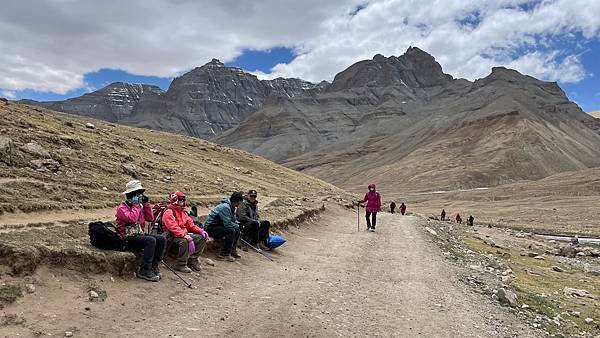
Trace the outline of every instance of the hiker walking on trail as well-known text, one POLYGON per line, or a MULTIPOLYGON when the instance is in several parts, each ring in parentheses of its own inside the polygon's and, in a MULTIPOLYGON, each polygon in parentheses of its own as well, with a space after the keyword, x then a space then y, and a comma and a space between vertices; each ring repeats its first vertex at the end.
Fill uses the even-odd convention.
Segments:
POLYGON ((471 214, 468 219, 468 224, 469 226, 473 226, 474 222, 474 218, 471 214))
POLYGON ((446 212, 444 208, 441 213, 441 220, 444 221, 446 217, 446 212))
POLYGON ((195 271, 201 271, 202 267, 199 259, 207 243, 210 239, 208 233, 203 229, 195 224, 193 220, 186 211, 186 197, 184 193, 180 191, 175 191, 169 195, 169 205, 162 215, 162 223, 169 233, 168 237, 170 242, 177 251, 177 263, 174 269, 181 272, 188 273, 195 271))
POLYGON ((241 258, 237 251, 237 247, 240 235, 240 225, 236 218, 235 210, 243 202, 243 196, 241 192, 235 192, 228 198, 224 198, 219 205, 218 205, 211 210, 204 224, 204 227, 213 238, 225 238, 224 245, 218 258, 224 260, 231 262, 234 262, 236 258, 241 258))
POLYGON ((126 196, 124 201, 116 207, 116 228, 119 234, 124 240, 125 250, 133 252, 143 250, 142 261, 140 267, 136 273, 136 277, 142 279, 155 282, 160 280, 159 264, 163 257, 166 241, 163 235, 144 234, 146 223, 153 221, 153 213, 147 197, 144 194, 145 190, 142 186, 140 180, 131 180, 126 185, 126 190, 122 193, 126 196))
POLYGON ((400 206, 400 209, 401 215, 405 215, 406 209, 407 208, 405 204, 402 202, 400 206))
POLYGON ((244 239, 252 245, 259 249, 266 249, 266 246, 269 235, 270 226, 270 222, 265 220, 261 221, 259 216, 257 194, 257 190, 249 190, 244 199, 236 211, 236 216, 240 224, 241 234, 244 239))
POLYGON ((393 200, 390 204, 390 210, 391 214, 395 214, 394 213, 396 207, 396 204, 393 200))
POLYGON ((462 222, 463 222, 461 217, 459 213, 457 213, 456 218, 456 223, 462 224, 462 222))
POLYGON ((368 191, 362 200, 357 203, 367 203, 366 208, 366 213, 367 231, 375 231, 376 225, 376 218, 377 214, 381 209, 381 195, 376 190, 376 185, 373 183, 368 186, 368 191))

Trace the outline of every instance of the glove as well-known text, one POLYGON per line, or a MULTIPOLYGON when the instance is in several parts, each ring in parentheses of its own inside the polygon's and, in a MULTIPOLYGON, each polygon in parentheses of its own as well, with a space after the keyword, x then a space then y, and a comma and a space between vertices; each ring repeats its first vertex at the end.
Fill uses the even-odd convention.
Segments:
POLYGON ((189 241, 192 241, 193 240, 191 236, 188 234, 187 234, 182 238, 184 238, 189 241))
POLYGON ((141 200, 142 202, 142 204, 148 203, 149 202, 149 198, 147 196, 143 195, 141 200))
POLYGON ((209 240, 209 234, 203 229, 201 229, 200 235, 207 241, 209 240))

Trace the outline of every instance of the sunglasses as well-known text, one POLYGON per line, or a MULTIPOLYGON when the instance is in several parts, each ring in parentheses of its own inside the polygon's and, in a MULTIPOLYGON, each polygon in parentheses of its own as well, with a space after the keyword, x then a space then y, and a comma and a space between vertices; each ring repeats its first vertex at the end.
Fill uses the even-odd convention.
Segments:
POLYGON ((180 201, 186 201, 186 198, 184 197, 178 197, 177 200, 180 201))
POLYGON ((249 195, 249 197, 255 198, 258 196, 256 195, 249 195))

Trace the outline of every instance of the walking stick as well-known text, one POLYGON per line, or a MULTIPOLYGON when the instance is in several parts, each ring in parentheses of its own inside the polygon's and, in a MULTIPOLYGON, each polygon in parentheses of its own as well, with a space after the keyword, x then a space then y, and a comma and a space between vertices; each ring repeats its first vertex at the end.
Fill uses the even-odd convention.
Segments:
POLYGON ((166 267, 174 274, 186 284, 188 288, 192 288, 192 284, 184 280, 177 272, 164 262, 164 260, 161 260, 161 263, 166 267))
POLYGON ((274 261, 270 256, 263 252, 264 251, 252 245, 243 239, 241 238, 240 237, 240 241, 244 244, 248 246, 254 250, 256 252, 260 254, 265 257, 271 261, 274 261))
POLYGON ((357 229, 359 233, 360 231, 360 202, 358 202, 357 205, 357 229))

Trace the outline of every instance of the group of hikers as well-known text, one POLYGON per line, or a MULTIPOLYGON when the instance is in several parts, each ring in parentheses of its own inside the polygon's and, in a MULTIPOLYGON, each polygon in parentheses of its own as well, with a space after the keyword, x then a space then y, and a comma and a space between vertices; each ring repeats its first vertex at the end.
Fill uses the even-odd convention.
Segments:
MULTIPOLYGON (((461 224, 463 224, 463 222, 462 218, 459 213, 457 213, 455 219, 456 223, 461 224)), ((467 220, 467 224, 470 226, 473 226, 474 224, 474 218, 471 214, 467 220)), ((442 209, 441 215, 441 220, 444 221, 446 220, 446 213, 445 209, 442 209)))
MULTIPOLYGON (((377 220, 377 213, 381 211, 381 195, 376 189, 376 185, 372 183, 368 185, 368 191, 362 200, 357 201, 358 205, 366 202, 366 217, 367 231, 375 231, 377 220)), ((407 207, 403 201, 399 207, 401 215, 405 215, 407 207)), ((390 204, 390 213, 394 214, 397 206, 394 200, 390 204)), ((457 213, 455 219, 456 223, 463 224, 463 220, 459 213, 457 213)), ((474 226, 474 218, 471 214, 467 221, 467 225, 474 226)), ((442 221, 446 220, 446 212, 444 208, 441 213, 441 219, 442 221)))
MULTIPOLYGON (((401 215, 405 215, 406 211, 406 207, 407 208, 404 202, 402 202, 399 208, 400 210, 401 215)), ((393 214, 395 213, 395 210, 397 206, 394 200, 390 204, 390 213, 393 214)))
POLYGON ((151 205, 140 180, 132 180, 127 183, 124 193, 124 201, 116 207, 116 230, 123 239, 125 251, 142 252, 142 261, 136 274, 138 278, 155 282, 161 279, 159 264, 168 249, 176 254, 176 264, 173 269, 186 273, 203 270, 199 259, 207 243, 215 239, 224 239, 224 243, 218 257, 225 261, 234 262, 242 257, 237 250, 240 238, 257 250, 266 250, 269 236, 270 222, 260 220, 258 209, 257 190, 249 190, 245 196, 240 192, 233 192, 230 197, 224 199, 210 211, 204 223, 199 221, 197 211, 194 205, 188 213, 186 195, 180 191, 171 192, 168 197, 168 204, 157 214, 151 205), (146 228, 151 224, 162 223, 162 230, 155 233, 146 228))

